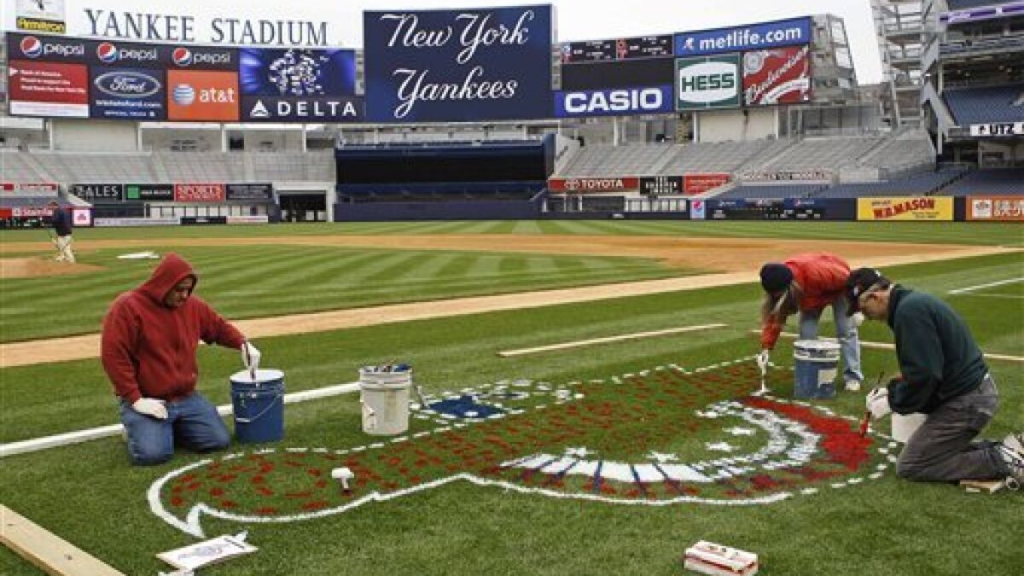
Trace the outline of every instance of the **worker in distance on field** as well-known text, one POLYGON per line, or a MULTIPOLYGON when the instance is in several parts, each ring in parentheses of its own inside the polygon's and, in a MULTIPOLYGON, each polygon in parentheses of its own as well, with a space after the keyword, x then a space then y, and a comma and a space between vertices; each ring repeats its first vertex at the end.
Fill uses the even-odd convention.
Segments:
POLYGON ((897 461, 897 476, 916 481, 944 482, 966 480, 996 480, 1010 477, 1024 483, 1024 434, 1010 434, 1001 442, 988 441, 972 442, 995 414, 998 404, 998 391, 980 350, 965 323, 951 307, 939 299, 892 283, 875 269, 861 268, 852 272, 848 281, 847 297, 850 311, 861 311, 868 319, 886 322, 892 329, 901 376, 890 381, 887 387, 874 389, 867 395, 866 408, 876 420, 894 411, 900 414, 923 413, 928 417, 910 437, 897 461))
POLYGON ((175 254, 168 254, 158 265, 149 279, 136 289, 123 293, 114 301, 103 322, 101 359, 105 370, 120 401, 120 416, 125 429, 130 459, 137 465, 153 465, 165 462, 172 458, 176 441, 198 452, 223 449, 230 444, 230 435, 214 406, 196 391, 198 372, 196 353, 200 341, 242 350, 242 363, 253 372, 258 368, 261 354, 235 327, 220 316, 205 302, 193 294, 198 277, 189 263, 175 254))
POLYGON ((51 211, 51 224, 54 230, 56 237, 55 243, 58 254, 55 259, 57 261, 74 263, 76 260, 72 247, 73 238, 72 235, 72 225, 71 218, 65 210, 61 209, 59 204, 56 200, 52 200, 46 205, 51 211))
POLYGON ((803 340, 817 338, 819 320, 826 306, 831 306, 844 362, 844 381, 846 391, 859 391, 863 380, 860 361, 860 346, 857 327, 862 317, 858 316, 851 318, 847 313, 845 289, 850 270, 849 265, 838 256, 826 253, 810 253, 793 256, 781 263, 767 263, 760 270, 761 285, 765 293, 761 310, 761 352, 756 359, 763 374, 787 318, 799 312, 799 337, 803 340))

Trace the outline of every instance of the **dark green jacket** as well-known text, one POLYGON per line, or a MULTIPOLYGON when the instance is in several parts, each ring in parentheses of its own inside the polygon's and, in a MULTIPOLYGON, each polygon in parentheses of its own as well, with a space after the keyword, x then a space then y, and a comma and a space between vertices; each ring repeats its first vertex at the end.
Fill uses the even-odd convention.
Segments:
POLYGON ((946 303, 935 297, 895 285, 890 295, 888 322, 894 334, 895 345, 903 380, 889 385, 889 400, 893 411, 902 414, 917 412, 930 413, 948 400, 976 389, 988 371, 981 352, 964 321, 946 303))

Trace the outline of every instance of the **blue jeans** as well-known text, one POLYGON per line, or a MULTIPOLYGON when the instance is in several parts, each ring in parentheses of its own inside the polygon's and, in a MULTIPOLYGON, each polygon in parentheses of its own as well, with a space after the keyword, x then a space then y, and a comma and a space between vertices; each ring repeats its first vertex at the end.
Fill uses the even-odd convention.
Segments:
MULTIPOLYGON (((841 347, 841 353, 844 360, 844 382, 854 380, 858 382, 863 382, 863 374, 861 370, 859 338, 857 328, 847 314, 848 303, 845 298, 841 297, 832 304, 832 309, 837 331, 837 338, 841 347)), ((809 312, 801 311, 799 318, 799 333, 800 339, 817 339, 819 320, 823 310, 815 312, 809 312)))
POLYGON ((215 407, 196 391, 184 399, 166 402, 168 419, 162 420, 138 413, 124 400, 120 400, 120 415, 127 434, 127 445, 130 458, 134 465, 156 465, 169 461, 173 456, 176 441, 193 451, 202 452, 224 449, 231 443, 231 436, 215 407))

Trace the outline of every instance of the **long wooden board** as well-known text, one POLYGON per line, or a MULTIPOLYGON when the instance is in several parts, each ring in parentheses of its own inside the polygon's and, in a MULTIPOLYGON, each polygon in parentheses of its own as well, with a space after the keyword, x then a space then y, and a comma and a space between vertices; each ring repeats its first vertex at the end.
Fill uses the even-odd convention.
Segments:
POLYGON ((50 574, 56 576, 124 576, 123 574, 106 564, 3 505, 0 505, 0 542, 28 561, 50 574))

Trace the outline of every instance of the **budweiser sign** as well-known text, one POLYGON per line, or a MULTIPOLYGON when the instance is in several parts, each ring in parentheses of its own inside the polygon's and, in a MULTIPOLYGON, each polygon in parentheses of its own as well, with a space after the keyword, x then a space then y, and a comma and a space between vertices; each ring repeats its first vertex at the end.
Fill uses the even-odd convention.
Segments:
POLYGON ((218 184, 205 183, 201 184, 174 184, 174 199, 178 202, 223 202, 225 199, 225 189, 223 184, 218 184))
POLYGON ((785 104, 810 101, 811 93, 809 46, 803 46, 746 52, 743 57, 743 72, 744 102, 750 106, 785 104))
POLYGON ((548 180, 548 189, 553 192, 576 193, 617 192, 628 191, 636 191, 639 187, 639 177, 614 177, 612 178, 556 178, 548 180))

